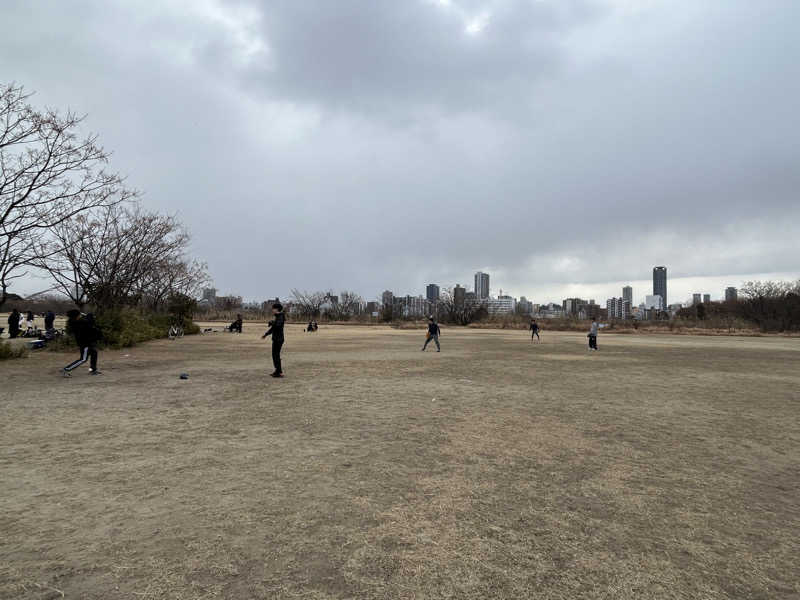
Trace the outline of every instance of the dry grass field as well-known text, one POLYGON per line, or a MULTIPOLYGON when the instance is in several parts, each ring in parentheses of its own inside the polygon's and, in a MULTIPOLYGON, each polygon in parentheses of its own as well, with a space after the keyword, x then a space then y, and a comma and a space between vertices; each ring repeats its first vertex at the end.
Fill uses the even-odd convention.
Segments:
POLYGON ((247 323, 244 335, 218 333, 100 353, 101 377, 90 377, 84 367, 65 381, 57 370, 73 356, 45 351, 0 366, 0 599, 38 599, 385 598, 688 599, 779 599, 800 597, 800 339, 601 334, 599 353, 588 354, 583 334, 543 332, 543 343, 531 346, 524 331, 444 329, 441 353, 420 353, 423 333, 376 327, 325 327, 313 335, 289 325, 284 352, 286 379, 271 380, 270 345, 257 337, 265 328, 247 323))

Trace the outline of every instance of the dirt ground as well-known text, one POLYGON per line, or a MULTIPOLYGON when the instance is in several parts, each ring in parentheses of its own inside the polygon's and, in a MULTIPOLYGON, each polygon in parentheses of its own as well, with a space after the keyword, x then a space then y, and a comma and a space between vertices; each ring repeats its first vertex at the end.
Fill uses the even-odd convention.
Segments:
POLYGON ((773 599, 800 597, 800 339, 600 334, 598 353, 588 354, 583 334, 543 332, 542 344, 531 344, 523 331, 444 329, 441 352, 420 353, 423 333, 375 327, 324 327, 314 335, 288 325, 284 380, 270 379, 270 343, 258 339, 265 327, 246 323, 244 335, 218 333, 100 353, 101 376, 91 378, 83 367, 67 380, 57 372, 73 355, 42 351, 0 366, 0 599, 116 599, 304 598, 773 599))

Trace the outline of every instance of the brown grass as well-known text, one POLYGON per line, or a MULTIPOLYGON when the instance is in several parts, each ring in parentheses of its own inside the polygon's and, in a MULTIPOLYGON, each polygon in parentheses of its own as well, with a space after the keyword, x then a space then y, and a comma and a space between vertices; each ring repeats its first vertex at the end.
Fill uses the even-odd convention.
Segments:
POLYGON ((269 344, 257 339, 264 329, 246 323, 244 335, 216 333, 101 353, 102 377, 89 377, 84 369, 64 381, 56 371, 73 356, 50 352, 0 364, 0 482, 0 598, 160 599, 215 598, 542 598, 546 599, 799 598, 797 561, 800 550, 800 429, 798 403, 800 347, 795 339, 600 335, 600 352, 587 355, 584 334, 544 332, 542 344, 531 344, 523 331, 444 329, 442 353, 419 353, 423 333, 388 328, 324 327, 314 335, 289 325, 285 350, 286 380, 269 379, 269 344))

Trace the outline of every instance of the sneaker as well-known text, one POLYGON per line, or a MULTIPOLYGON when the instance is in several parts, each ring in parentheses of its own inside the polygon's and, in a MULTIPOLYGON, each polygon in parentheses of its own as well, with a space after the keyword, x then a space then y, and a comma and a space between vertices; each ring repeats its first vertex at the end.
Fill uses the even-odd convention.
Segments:
POLYGON ((62 377, 66 378, 70 378, 71 377, 71 373, 64 369, 62 369, 62 377))
POLYGON ((281 373, 272 373, 270 376, 274 378, 281 378, 285 376, 281 373))
POLYGON ((103 373, 98 370, 97 369, 93 370, 90 369, 90 374, 93 375, 103 375, 101 374, 103 373))

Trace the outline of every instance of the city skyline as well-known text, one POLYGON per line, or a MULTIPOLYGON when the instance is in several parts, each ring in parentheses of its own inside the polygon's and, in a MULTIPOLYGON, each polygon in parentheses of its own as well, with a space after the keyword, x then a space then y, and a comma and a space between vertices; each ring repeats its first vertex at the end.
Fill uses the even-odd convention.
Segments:
MULTIPOLYGON (((646 296, 652 295, 652 278, 644 279, 597 284, 572 284, 563 288, 564 292, 543 292, 542 288, 530 287, 531 291, 521 293, 501 285, 490 285, 490 295, 496 298, 502 288, 504 293, 518 299, 526 297, 528 301, 538 304, 561 304, 565 298, 577 297, 582 298, 595 298, 598 304, 605 304, 606 299, 620 296, 620 291, 632 286, 633 308, 646 303, 646 296)), ((759 273, 739 281, 733 281, 729 276, 718 276, 711 279, 709 285, 709 278, 687 277, 668 278, 670 290, 677 288, 677 292, 669 293, 673 297, 669 304, 691 305, 694 293, 710 294, 712 302, 725 300, 727 288, 735 288, 737 295, 742 284, 748 281, 768 280, 794 281, 799 278, 789 273, 759 273)), ((384 290, 392 292, 396 297, 412 296, 426 298, 429 282, 421 285, 419 289, 408 289, 398 286, 383 286, 384 290)), ((472 278, 466 277, 451 284, 443 281, 434 284, 442 291, 456 288, 459 284, 466 293, 474 293, 474 274, 472 278)), ((382 292, 363 292, 356 290, 366 301, 382 301, 382 292)), ((331 288, 333 294, 350 288, 345 285, 331 288)), ((260 301, 261 296, 244 296, 249 301, 260 301)), ((291 291, 276 295, 281 298, 291 298, 291 291)), ((314 286, 302 286, 298 289, 314 289, 314 286)), ((225 290, 225 294, 238 293, 234 290, 225 290)), ((492 273, 487 273, 492 280, 492 273)), ((268 297, 275 297, 274 293, 268 297)))

